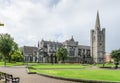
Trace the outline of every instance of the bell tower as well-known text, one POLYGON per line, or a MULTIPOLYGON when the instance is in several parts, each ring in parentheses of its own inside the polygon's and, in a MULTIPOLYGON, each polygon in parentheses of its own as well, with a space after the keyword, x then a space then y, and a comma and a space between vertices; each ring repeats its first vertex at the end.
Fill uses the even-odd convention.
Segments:
POLYGON ((90 50, 91 48, 91 56, 93 59, 93 63, 104 63, 105 61, 104 62, 105 58, 105 28, 103 28, 101 29, 99 16, 99 12, 97 12, 97 13, 96 19, 95 28, 91 30, 91 38, 90 39, 91 43, 90 47, 91 45, 90 50))

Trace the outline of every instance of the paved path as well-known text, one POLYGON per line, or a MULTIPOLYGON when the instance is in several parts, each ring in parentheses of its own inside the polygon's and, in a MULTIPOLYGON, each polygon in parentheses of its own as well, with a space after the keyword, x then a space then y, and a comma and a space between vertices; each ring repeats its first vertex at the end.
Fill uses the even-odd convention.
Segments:
POLYGON ((27 74, 26 68, 23 66, 20 66, 16 67, 0 67, 0 71, 3 72, 5 72, 11 74, 16 77, 20 77, 20 83, 78 83, 76 82, 68 81, 56 79, 42 76, 35 74, 27 74))

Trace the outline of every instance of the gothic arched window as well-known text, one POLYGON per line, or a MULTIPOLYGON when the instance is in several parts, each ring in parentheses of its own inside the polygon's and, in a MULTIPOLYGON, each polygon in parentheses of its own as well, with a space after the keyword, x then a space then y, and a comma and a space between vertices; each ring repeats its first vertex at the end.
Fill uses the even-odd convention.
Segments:
POLYGON ((71 47, 70 50, 69 54, 70 53, 69 55, 71 56, 74 56, 75 52, 75 48, 71 47))

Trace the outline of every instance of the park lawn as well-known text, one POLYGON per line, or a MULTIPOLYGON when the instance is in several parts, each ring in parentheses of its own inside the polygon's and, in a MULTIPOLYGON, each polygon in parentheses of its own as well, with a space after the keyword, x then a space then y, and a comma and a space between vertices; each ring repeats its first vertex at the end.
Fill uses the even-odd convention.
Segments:
MULTIPOLYGON (((69 63, 65 64, 56 64, 44 63, 40 64, 42 63, 29 63, 29 66, 33 68, 39 69, 40 68, 86 68, 92 66, 103 67, 103 64, 98 64, 94 65, 93 63, 93 65, 85 64, 87 65, 77 64, 67 64, 69 63)), ((116 65, 112 64, 105 64, 104 67, 114 67, 116 65)), ((120 65, 119 66, 120 68, 120 65)))
POLYGON ((52 68, 56 68, 54 69, 61 68, 85 68, 91 65, 88 65, 84 66, 86 65, 76 64, 39 64, 31 66, 33 68, 40 69, 45 68, 49 68, 47 69, 52 68))
MULTIPOLYGON (((13 62, 9 63, 6 63, 6 66, 19 66, 23 65, 23 62, 13 62)), ((4 62, 0 62, 0 66, 4 66, 4 62)))
POLYGON ((57 76, 69 78, 83 79, 90 80, 96 80, 111 81, 115 81, 120 82, 120 70, 108 70, 104 69, 106 70, 102 69, 86 69, 74 70, 76 69, 70 70, 39 70, 41 69, 34 70, 30 69, 30 72, 35 72, 39 73, 44 74, 55 76, 57 76))
MULTIPOLYGON (((116 66, 112 63, 108 64, 110 63, 105 63, 107 64, 104 64, 105 67, 113 67, 116 66)), ((104 67, 103 66, 103 64, 96 64, 96 66, 100 67, 104 67)))

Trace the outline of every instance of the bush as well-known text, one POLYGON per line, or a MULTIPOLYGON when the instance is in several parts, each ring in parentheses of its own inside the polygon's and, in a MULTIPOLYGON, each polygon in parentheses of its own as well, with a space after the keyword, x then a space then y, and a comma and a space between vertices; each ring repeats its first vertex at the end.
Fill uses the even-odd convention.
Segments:
POLYGON ((16 51, 12 56, 11 54, 11 60, 14 61, 19 62, 23 61, 23 57, 20 51, 16 51))

